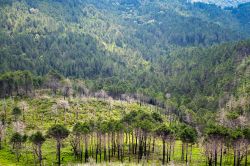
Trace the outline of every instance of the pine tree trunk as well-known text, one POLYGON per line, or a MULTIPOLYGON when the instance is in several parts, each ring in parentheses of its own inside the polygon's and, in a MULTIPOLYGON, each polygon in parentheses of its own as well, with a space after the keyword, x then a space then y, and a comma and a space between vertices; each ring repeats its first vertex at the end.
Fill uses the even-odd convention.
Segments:
POLYGON ((166 150, 165 143, 165 139, 163 137, 162 141, 163 147, 163 155, 162 164, 165 165, 165 156, 166 150))
POLYGON ((96 133, 96 163, 98 163, 98 152, 99 148, 98 137, 98 133, 96 133))
POLYGON ((118 156, 118 160, 120 160, 120 143, 119 139, 120 135, 119 137, 119 131, 117 134, 117 150, 118 156))
POLYGON ((132 147, 131 151, 132 149, 132 154, 136 154, 134 152, 134 131, 132 129, 132 147))
POLYGON ((184 142, 182 142, 182 149, 181 160, 184 161, 184 142))
POLYGON ((245 162, 245 166, 247 166, 248 158, 248 146, 247 144, 246 148, 245 152, 246 150, 245 154, 246 152, 245 162))
POLYGON ((135 153, 133 154, 137 154, 137 150, 138 142, 138 136, 137 134, 135 139, 136 139, 135 145, 135 149, 134 151, 135 153))
POLYGON ((153 138, 153 142, 152 149, 152 153, 154 153, 155 149, 155 139, 156 139, 154 135, 153 138))
POLYGON ((190 163, 191 165, 192 157, 192 145, 191 143, 190 150, 190 163))
POLYGON ((99 134, 99 140, 100 138, 99 142, 100 146, 99 144, 99 152, 100 164, 102 161, 102 136, 103 135, 99 134))
POLYGON ((89 162, 88 161, 89 156, 88 151, 88 136, 87 135, 83 136, 85 137, 85 163, 89 162))
POLYGON ((146 157, 147 155, 147 134, 145 134, 144 146, 143 150, 144 149, 143 155, 146 157))
POLYGON ((220 154, 220 166, 222 166, 223 156, 223 145, 221 141, 220 154))
POLYGON ((128 141, 128 152, 129 160, 129 164, 131 161, 131 149, 130 138, 130 134, 129 132, 128 141))
MULTIPOLYGON (((234 149, 234 166, 236 166, 236 157, 237 153, 236 155, 236 150, 234 149)), ((235 148, 237 147, 233 147, 235 148)))
POLYGON ((169 155, 168 161, 171 161, 171 157, 172 145, 170 141, 169 155))
POLYGON ((167 146, 166 150, 167 158, 166 162, 168 163, 169 161, 169 143, 167 141, 167 146))
POLYGON ((149 137, 148 146, 147 157, 147 161, 149 161, 149 159, 151 151, 151 136, 149 137))
POLYGON ((188 143, 186 143, 186 164, 188 161, 188 143))
POLYGON ((111 159, 111 155, 110 152, 111 154, 110 145, 110 133, 108 133, 108 160, 110 163, 111 159))
POLYGON ((61 157, 60 154, 61 156, 60 152, 61 146, 60 140, 57 140, 57 152, 58 162, 58 166, 62 165, 61 164, 61 157))
POLYGON ((237 166, 240 166, 241 158, 240 147, 238 151, 237 166))
POLYGON ((107 157, 106 146, 106 133, 104 133, 104 138, 103 136, 104 140, 103 142, 104 144, 104 161, 107 161, 107 157))
POLYGON ((39 161, 39 165, 42 166, 42 157, 41 144, 39 144, 38 147, 38 155, 39 161))
POLYGON ((124 152, 124 144, 125 146, 124 141, 124 133, 122 130, 121 135, 121 141, 120 139, 121 147, 121 161, 123 164, 124 152))
POLYGON ((215 162, 215 166, 217 166, 217 139, 214 147, 214 148, 215 161, 213 162, 215 162))

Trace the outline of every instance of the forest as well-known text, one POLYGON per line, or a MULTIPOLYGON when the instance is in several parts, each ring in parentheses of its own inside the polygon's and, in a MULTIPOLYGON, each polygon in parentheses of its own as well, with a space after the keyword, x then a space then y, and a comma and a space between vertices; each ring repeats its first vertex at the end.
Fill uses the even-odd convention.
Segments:
POLYGON ((199 2, 195 3, 185 0, 161 1, 135 0, 0 0, 0 165, 8 166, 17 165, 23 166, 30 165, 135 165, 164 165, 223 166, 231 165, 235 166, 250 165, 250 85, 250 3, 235 4, 227 6, 227 1, 221 6, 199 2))

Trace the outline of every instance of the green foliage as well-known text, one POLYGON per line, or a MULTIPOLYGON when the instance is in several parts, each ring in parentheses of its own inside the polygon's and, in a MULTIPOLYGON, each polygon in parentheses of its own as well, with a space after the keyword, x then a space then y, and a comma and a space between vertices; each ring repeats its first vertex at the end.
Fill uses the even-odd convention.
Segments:
POLYGON ((228 139, 228 138, 230 134, 229 130, 226 127, 218 125, 209 125, 205 130, 206 135, 208 138, 223 139, 228 139))
POLYGON ((12 111, 12 113, 14 116, 18 116, 21 115, 21 109, 18 107, 14 107, 12 111))
POLYGON ((51 127, 48 129, 48 135, 57 140, 62 140, 68 137, 69 134, 69 130, 62 125, 55 125, 51 127))
POLYGON ((243 131, 240 129, 234 129, 236 130, 232 130, 230 131, 231 135, 231 139, 234 141, 238 141, 236 140, 243 139, 244 138, 243 131))
POLYGON ((17 143, 21 143, 26 140, 22 138, 24 137, 19 133, 14 133, 11 138, 10 141, 10 142, 14 144, 17 143))
POLYGON ((173 130, 171 130, 171 128, 164 124, 160 126, 156 131, 157 135, 161 136, 164 140, 165 139, 169 137, 173 136, 173 130))
POLYGON ((181 129, 180 134, 179 136, 182 141, 188 143, 194 144, 196 142, 198 135, 196 129, 193 128, 189 126, 185 126, 181 129))
POLYGON ((73 128, 73 133, 77 135, 83 134, 87 135, 86 134, 90 133, 90 126, 87 122, 83 123, 79 123, 79 122, 75 124, 73 128))
POLYGON ((44 143, 46 139, 45 136, 44 137, 42 133, 38 131, 39 132, 37 132, 33 134, 29 137, 29 140, 36 145, 40 145, 44 143))
MULTIPOLYGON (((3 97, 15 95, 26 95, 31 92, 33 88, 33 80, 35 79, 29 71, 17 71, 15 72, 7 72, 1 75, 0 78, 0 97, 3 97)), ((39 84, 38 82, 34 81, 37 84, 35 85, 39 84)))
MULTIPOLYGON (((188 104, 196 107, 195 112, 204 107, 210 110, 215 110, 217 106, 217 97, 224 91, 233 92, 235 87, 231 84, 237 63, 234 54, 235 50, 240 50, 240 47, 231 45, 214 47, 208 49, 194 48, 189 46, 208 46, 226 41, 232 41, 242 39, 248 36, 249 26, 243 18, 248 12, 248 4, 228 11, 212 5, 192 4, 181 1, 148 1, 144 2, 138 1, 123 1, 119 3, 111 3, 105 0, 99 1, 41 1, 37 2, 26 0, 7 2, 3 1, 1 6, 0 29, 1 42, 0 57, 0 72, 3 73, 7 71, 26 70, 33 72, 33 74, 41 76, 48 74, 46 78, 33 77, 24 84, 25 80, 23 74, 19 78, 12 80, 17 77, 6 73, 0 81, 0 91, 1 97, 14 95, 12 91, 20 95, 28 93, 34 87, 40 87, 45 79, 48 83, 50 78, 48 73, 52 70, 66 77, 83 78, 95 90, 105 89, 112 96, 118 97, 122 94, 134 94, 139 91, 146 96, 150 96, 149 102, 158 103, 154 100, 165 100, 165 94, 170 93, 174 97, 188 104)), ((51 88, 51 84, 45 84, 51 88)), ((178 101, 178 105, 183 104, 178 101)))

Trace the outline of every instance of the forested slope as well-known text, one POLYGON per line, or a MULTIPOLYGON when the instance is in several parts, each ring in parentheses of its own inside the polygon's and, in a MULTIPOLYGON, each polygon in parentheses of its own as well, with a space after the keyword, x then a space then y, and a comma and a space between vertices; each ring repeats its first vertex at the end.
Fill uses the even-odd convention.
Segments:
POLYGON ((164 102, 166 93, 172 94, 174 102, 180 105, 195 102, 196 98, 207 100, 212 98, 213 107, 204 107, 212 110, 217 108, 218 99, 226 92, 232 94, 241 85, 242 77, 239 73, 237 67, 248 60, 249 50, 249 41, 215 46, 210 46, 215 44, 242 39, 248 36, 249 25, 246 17, 249 5, 243 4, 238 8, 225 10, 215 6, 198 3, 192 4, 182 0, 165 2, 159 1, 152 2, 146 1, 84 1, 50 0, 36 1, 24 0, 20 1, 1 1, 1 41, 0 68, 1 72, 20 70, 30 70, 33 74, 43 76, 53 69, 66 77, 84 79, 94 91, 102 89, 115 96, 127 93, 141 93, 164 102), (201 48, 205 46, 210 48, 201 48))

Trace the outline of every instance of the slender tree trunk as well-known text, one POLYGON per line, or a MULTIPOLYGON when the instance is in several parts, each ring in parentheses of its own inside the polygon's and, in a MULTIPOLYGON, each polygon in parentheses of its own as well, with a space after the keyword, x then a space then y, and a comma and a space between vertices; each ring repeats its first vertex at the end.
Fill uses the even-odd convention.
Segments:
MULTIPOLYGON (((240 166, 241 159, 241 155, 240 148, 238 150, 237 165, 238 166, 240 166)), ((240 145, 239 144, 239 146, 240 146, 240 145)))
POLYGON ((96 134, 96 164, 98 161, 98 153, 99 149, 98 136, 98 131, 96 134))
POLYGON ((149 159, 151 151, 151 135, 149 138, 148 145, 147 157, 147 161, 148 163, 149 159))
POLYGON ((108 133, 108 160, 110 163, 111 159, 111 155, 110 152, 111 154, 110 145, 110 133, 108 133))
POLYGON ((247 166, 248 158, 248 145, 246 145, 246 151, 245 149, 246 153, 245 151, 246 154, 245 161, 245 166, 247 166))
POLYGON ((190 148, 190 165, 192 161, 192 150, 193 146, 192 148, 193 145, 191 143, 190 148))
POLYGON ((165 165, 165 158, 166 148, 165 143, 165 139, 163 137, 162 141, 163 147, 163 155, 162 164, 165 165))
POLYGON ((137 154, 137 150, 138 142, 138 131, 136 131, 136 136, 135 140, 136 138, 135 147, 135 154, 137 154))
POLYGON ((129 163, 131 162, 131 147, 130 138, 130 134, 129 132, 128 141, 128 151, 129 163))
POLYGON ((132 129, 132 154, 136 154, 134 152, 134 131, 132 129))
POLYGON ((184 161, 184 142, 182 142, 182 147, 181 160, 184 161))
POLYGON ((104 150, 104 161, 107 161, 107 156, 106 143, 106 133, 104 133, 104 138, 103 136, 104 142, 103 140, 104 150))
POLYGON ((143 150, 144 149, 143 155, 146 157, 147 155, 147 134, 145 134, 144 146, 143 150))
POLYGON ((62 165, 61 164, 61 156, 60 152, 61 148, 61 144, 60 140, 57 140, 57 152, 58 162, 58 166, 62 165))
POLYGON ((85 137, 85 163, 89 162, 88 161, 89 156, 88 151, 88 136, 87 135, 83 136, 85 137))
POLYGON ((154 153, 155 149, 155 139, 156 139, 154 135, 153 138, 153 142, 152 149, 152 153, 154 153))
POLYGON ((172 154, 174 158, 175 150, 175 139, 173 142, 173 149, 172 154))
POLYGON ((215 161, 214 160, 215 166, 217 166, 217 149, 218 143, 217 145, 217 140, 216 140, 214 145, 214 149, 215 161))
POLYGON ((234 147, 234 166, 236 166, 236 155, 237 157, 236 151, 236 147, 234 147))
POLYGON ((94 157, 94 141, 93 143, 94 139, 94 136, 92 131, 91 136, 91 145, 90 150, 91 148, 91 155, 93 159, 94 157))
POLYGON ((99 140, 100 138, 99 142, 100 146, 99 144, 99 152, 100 164, 102 161, 102 142, 101 144, 102 140, 102 134, 99 134, 99 140))
POLYGON ((125 147, 124 140, 124 133, 122 130, 121 135, 121 141, 120 139, 121 147, 121 161, 123 164, 124 152, 124 148, 125 150, 124 145, 125 147))
POLYGON ((168 160, 171 161, 171 157, 172 145, 171 141, 170 140, 169 152, 169 156, 168 160))
POLYGON ((220 166, 222 166, 223 156, 223 145, 221 141, 220 154, 220 166))
POLYGON ((38 155, 39 161, 39 165, 42 166, 42 157, 41 144, 39 144, 38 147, 38 155))
POLYGON ((119 142, 120 137, 119 139, 120 135, 118 131, 117 134, 117 149, 118 157, 117 155, 118 159, 119 161, 120 159, 120 140, 119 142))
POLYGON ((166 151, 167 156, 165 157, 167 157, 167 161, 166 161, 168 164, 169 160, 169 142, 167 142, 167 146, 166 151))
POLYGON ((186 143, 186 164, 188 161, 188 143, 186 143))
POLYGON ((139 151, 138 156, 139 154, 139 158, 141 161, 143 154, 143 142, 144 142, 142 133, 141 132, 140 136, 139 140, 140 138, 139 143, 139 151))
POLYGON ((128 141, 128 134, 129 133, 125 132, 125 137, 126 135, 125 139, 126 137, 125 141, 126 145, 128 141))

